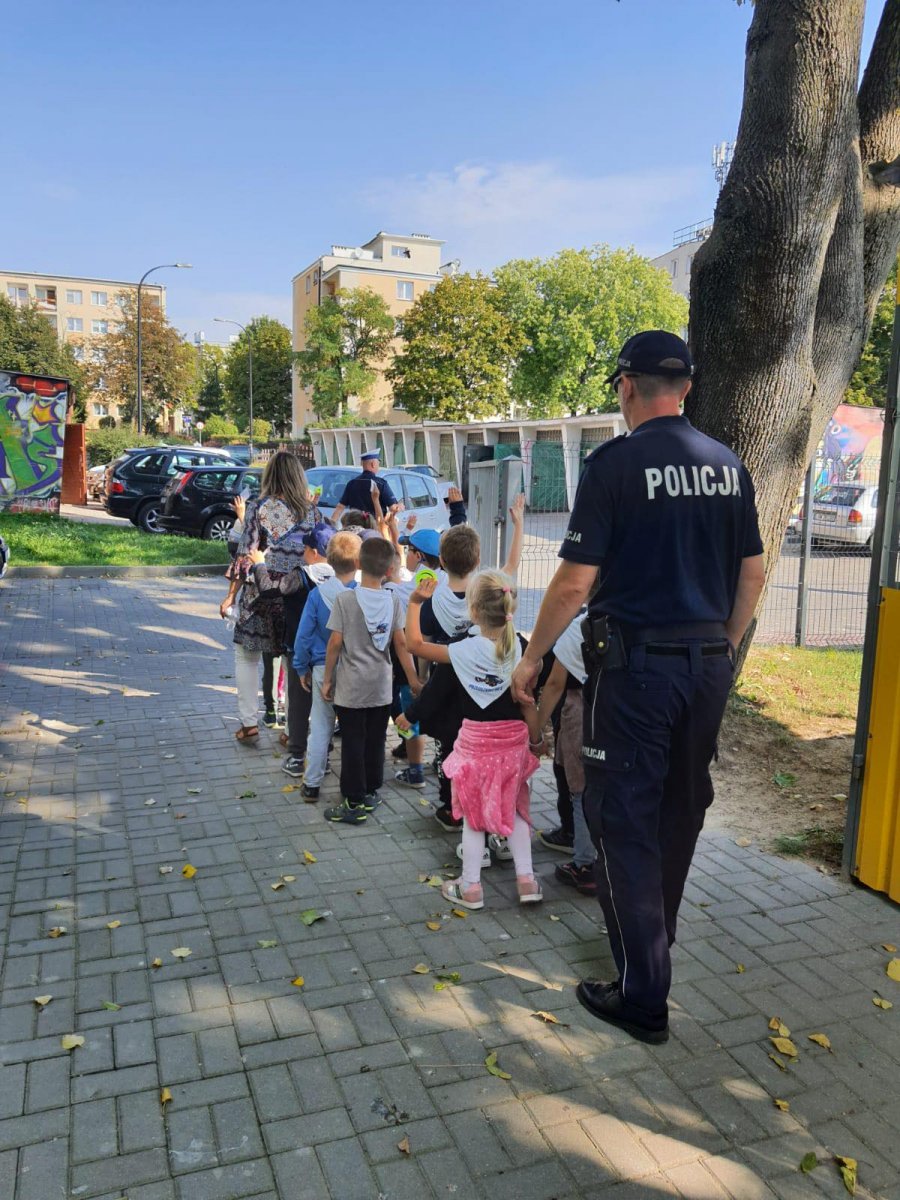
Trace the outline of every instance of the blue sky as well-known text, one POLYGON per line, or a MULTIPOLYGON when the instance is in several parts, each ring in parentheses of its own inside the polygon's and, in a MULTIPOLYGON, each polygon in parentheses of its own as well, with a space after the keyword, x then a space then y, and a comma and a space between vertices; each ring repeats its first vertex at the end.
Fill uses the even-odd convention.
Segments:
POLYGON ((187 335, 202 329, 210 341, 228 340, 214 315, 246 320, 264 311, 290 322, 290 278, 333 243, 357 244, 383 229, 445 238, 444 256, 472 269, 598 241, 632 245, 651 255, 667 249, 673 229, 711 215, 717 191, 709 161, 712 144, 735 135, 740 108, 744 42, 752 7, 729 0, 514 0, 345 0, 339 5, 292 0, 158 0, 152 5, 111 0, 47 0, 3 7, 6 78, 4 149, 7 182, 0 198, 3 268, 132 279, 157 262, 189 261, 193 270, 164 272, 170 317, 187 335))

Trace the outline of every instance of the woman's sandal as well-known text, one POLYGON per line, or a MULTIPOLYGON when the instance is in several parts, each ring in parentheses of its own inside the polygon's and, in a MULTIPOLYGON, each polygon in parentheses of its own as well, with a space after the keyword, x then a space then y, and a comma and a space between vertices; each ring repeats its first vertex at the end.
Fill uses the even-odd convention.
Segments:
MULTIPOLYGON (((478 899, 467 899, 463 893, 462 878, 450 881, 445 881, 440 888, 443 898, 469 910, 480 910, 484 908, 484 902, 483 897, 478 899)), ((473 887, 469 889, 470 893, 477 889, 473 887)), ((477 890, 481 894, 482 890, 479 886, 477 890)))
POLYGON ((543 896, 540 883, 536 876, 531 877, 517 877, 516 881, 519 899, 520 904, 528 904, 542 902, 543 896))
POLYGON ((255 740, 259 737, 259 729, 257 725, 247 726, 242 726, 235 732, 235 738, 240 742, 247 742, 255 740))

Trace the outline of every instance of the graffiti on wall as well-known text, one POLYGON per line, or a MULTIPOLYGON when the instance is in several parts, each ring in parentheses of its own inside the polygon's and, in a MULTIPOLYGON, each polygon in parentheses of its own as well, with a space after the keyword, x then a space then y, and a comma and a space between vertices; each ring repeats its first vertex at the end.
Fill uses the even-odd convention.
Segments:
POLYGON ((884 424, 884 410, 880 409, 842 404, 836 410, 827 427, 817 454, 815 487, 817 491, 826 485, 849 482, 875 485, 878 481, 884 424))
POLYGON ((58 512, 62 475, 64 434, 69 395, 67 380, 0 370, 0 510, 58 512))

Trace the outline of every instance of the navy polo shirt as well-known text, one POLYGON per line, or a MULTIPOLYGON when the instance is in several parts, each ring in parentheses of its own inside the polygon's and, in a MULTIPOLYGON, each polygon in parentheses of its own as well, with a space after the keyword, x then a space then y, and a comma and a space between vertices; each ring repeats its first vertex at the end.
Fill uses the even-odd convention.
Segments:
POLYGON ((387 481, 378 475, 364 470, 360 475, 352 479, 347 483, 341 496, 340 503, 347 508, 367 512, 375 516, 375 510, 371 494, 371 486, 373 482, 378 486, 383 514, 390 507, 398 502, 387 481))
POLYGON ((695 622, 726 622, 732 611, 742 559, 762 553, 752 480, 738 457, 721 443, 694 429, 685 417, 675 416, 651 419, 626 436, 618 437, 594 450, 586 460, 560 556, 569 561, 600 566, 600 587, 590 607, 634 627, 662 626, 695 622))

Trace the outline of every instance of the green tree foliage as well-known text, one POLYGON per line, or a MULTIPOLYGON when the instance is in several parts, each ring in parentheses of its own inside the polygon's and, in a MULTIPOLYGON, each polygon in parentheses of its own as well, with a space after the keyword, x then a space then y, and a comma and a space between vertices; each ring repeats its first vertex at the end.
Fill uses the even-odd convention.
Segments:
POLYGON ((237 425, 229 418, 216 414, 212 414, 205 420, 203 433, 205 437, 227 440, 236 440, 240 435, 237 425))
POLYGON ((477 420, 507 412, 510 403, 509 380, 513 362, 524 345, 523 333, 499 307, 497 294, 488 279, 481 275, 464 274, 443 279, 433 290, 422 294, 403 321, 400 331, 401 349, 386 375, 393 386, 395 401, 414 418, 459 421, 477 420))
POLYGON ((213 414, 224 415, 226 406, 225 383, 225 374, 228 355, 227 347, 216 344, 203 344, 198 354, 198 382, 195 403, 196 410, 202 421, 213 414))
POLYGON ((863 349, 858 365, 845 394, 845 402, 856 405, 883 407, 886 399, 897 283, 897 269, 896 264, 883 289, 875 314, 869 338, 863 349))
POLYGON ((266 420, 254 416, 252 435, 254 442, 267 442, 272 436, 272 423, 266 420))
POLYGON ((554 417, 615 409, 618 403, 603 381, 614 365, 617 352, 629 335, 642 329, 661 328, 680 333, 689 319, 687 300, 673 292, 668 274, 631 249, 617 249, 601 245, 579 250, 565 250, 548 259, 515 260, 496 270, 498 303, 524 335, 526 345, 517 362, 511 381, 512 396, 535 418, 554 417))
POLYGON ((378 376, 376 368, 388 353, 395 333, 395 322, 384 300, 369 289, 340 290, 310 309, 305 323, 305 348, 295 354, 295 363, 301 385, 312 390, 312 406, 318 417, 323 420, 345 415, 351 398, 363 399, 369 394, 378 376))
MULTIPOLYGON (((150 429, 162 418, 165 407, 193 407, 196 393, 196 368, 195 351, 169 322, 158 305, 143 302, 141 316, 142 338, 142 404, 144 421, 150 429)), ((123 321, 109 324, 109 332, 93 341, 93 353, 84 366, 91 389, 103 390, 110 401, 118 405, 123 420, 128 423, 136 419, 137 331, 137 305, 135 296, 126 293, 116 300, 122 307, 123 321)))
MULTIPOLYGON (((86 430, 86 443, 88 466, 107 464, 113 461, 125 450, 133 447, 145 445, 159 445, 160 438, 149 434, 137 435, 132 428, 101 427, 86 430)), ((168 434, 165 441, 175 443, 185 440, 168 434)))
POLYGON ((87 386, 83 366, 76 360, 71 346, 60 342, 57 334, 44 313, 34 304, 23 307, 14 306, 6 297, 0 296, 0 369, 68 379, 73 389, 75 415, 78 420, 84 420, 87 386))
POLYGON ((252 338, 253 389, 254 416, 268 421, 280 432, 289 434, 291 426, 291 373, 292 355, 290 330, 279 321, 269 316, 261 316, 253 319, 228 350, 225 377, 226 412, 242 428, 246 428, 249 420, 249 363, 248 338, 252 338))

